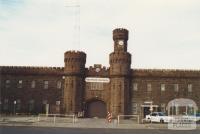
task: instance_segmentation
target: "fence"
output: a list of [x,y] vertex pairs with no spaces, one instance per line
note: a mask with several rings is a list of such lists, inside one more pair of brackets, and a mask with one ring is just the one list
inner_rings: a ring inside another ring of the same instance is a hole
[[11,123],[17,122],[21,122],[32,123],[37,122],[37,117],[39,116],[33,115],[4,115],[0,117],[0,122],[13,122]]
[[77,120],[75,115],[71,115],[57,114],[39,114],[38,117],[38,122],[46,122],[50,123],[51,122],[55,124],[56,123],[73,123],[73,125],[76,121]]
[[140,123],[140,119],[139,115],[118,115],[117,122],[119,124],[129,124],[134,123],[132,124],[137,123],[139,124]]

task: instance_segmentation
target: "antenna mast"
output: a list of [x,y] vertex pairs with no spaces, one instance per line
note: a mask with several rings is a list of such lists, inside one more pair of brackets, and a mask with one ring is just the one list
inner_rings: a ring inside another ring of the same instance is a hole
[[71,8],[73,9],[74,17],[74,24],[73,28],[74,26],[73,39],[73,43],[77,50],[81,49],[80,48],[80,1],[78,0],[66,0],[66,4],[65,7],[67,8]]

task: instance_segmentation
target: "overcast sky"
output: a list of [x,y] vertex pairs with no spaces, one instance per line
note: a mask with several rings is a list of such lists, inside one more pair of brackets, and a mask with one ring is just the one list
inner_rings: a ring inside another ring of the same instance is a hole
[[[73,0],[0,0],[0,66],[4,65],[23,66],[64,66],[64,52],[68,50],[81,50],[87,53],[87,67],[97,63],[109,66],[109,55],[113,50],[112,29],[120,27],[127,28],[129,31],[128,51],[132,54],[132,68],[147,68],[190,69],[200,69],[200,0],[80,0],[80,15],[77,7],[73,7],[78,3]],[[78,32],[77,26],[80,26],[80,40]]]

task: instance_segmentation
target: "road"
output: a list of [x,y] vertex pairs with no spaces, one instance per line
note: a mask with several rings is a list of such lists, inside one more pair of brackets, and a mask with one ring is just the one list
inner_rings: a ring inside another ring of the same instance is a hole
[[141,130],[137,129],[133,130],[135,129],[130,130],[126,129],[85,129],[87,128],[82,129],[72,128],[57,128],[39,127],[11,127],[5,126],[7,127],[0,126],[0,134],[170,134],[183,134],[181,133],[188,134],[199,134],[200,132],[200,130],[186,131],[181,131],[163,130],[157,130],[145,129]]

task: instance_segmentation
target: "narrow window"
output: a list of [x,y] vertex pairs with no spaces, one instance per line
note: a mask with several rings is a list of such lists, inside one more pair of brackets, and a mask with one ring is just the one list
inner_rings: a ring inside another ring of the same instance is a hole
[[161,84],[161,91],[164,92],[165,90],[165,84]]
[[6,80],[5,82],[5,86],[6,88],[10,88],[10,82],[11,84],[10,80]]
[[19,111],[20,111],[21,107],[21,100],[19,98],[16,102],[16,110]]
[[135,114],[139,114],[137,113],[138,109],[138,104],[134,102],[132,104],[132,113]]
[[34,100],[30,100],[29,103],[29,112],[33,112],[34,108],[34,104],[36,102]]
[[138,91],[138,84],[137,83],[133,83],[133,91]]
[[36,86],[36,81],[34,79],[31,83],[31,88],[35,88]]
[[44,89],[48,89],[49,83],[48,81],[44,81]]
[[174,84],[174,91],[177,92],[179,91],[179,85],[178,84]]
[[150,92],[152,91],[152,86],[149,82],[147,85],[147,91]]
[[190,92],[191,94],[192,90],[192,84],[188,84],[188,92]]
[[6,80],[6,84],[10,84],[10,80]]
[[9,103],[8,99],[4,99],[3,111],[4,109],[5,111],[8,110],[8,101]]
[[23,81],[21,80],[19,80],[17,84],[18,89],[19,88],[22,88]]
[[57,88],[60,89],[61,89],[62,85],[61,81],[57,81]]
[[59,106],[60,105],[60,101],[56,101],[56,105]]
[[166,110],[166,105],[163,103],[161,103],[161,112],[166,112],[166,111],[165,108]]

